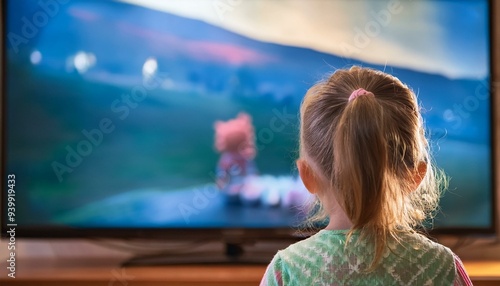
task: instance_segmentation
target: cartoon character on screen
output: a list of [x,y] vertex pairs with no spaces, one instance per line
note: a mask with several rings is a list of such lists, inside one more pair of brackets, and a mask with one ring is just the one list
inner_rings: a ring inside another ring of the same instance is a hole
[[255,175],[257,171],[253,160],[256,156],[255,139],[255,134],[251,117],[245,113],[239,113],[236,118],[225,121],[216,121],[214,125],[215,131],[215,148],[220,154],[220,158],[217,165],[217,175],[216,182],[218,187],[227,197],[228,204],[238,204],[242,202],[241,191],[246,177],[250,175]]

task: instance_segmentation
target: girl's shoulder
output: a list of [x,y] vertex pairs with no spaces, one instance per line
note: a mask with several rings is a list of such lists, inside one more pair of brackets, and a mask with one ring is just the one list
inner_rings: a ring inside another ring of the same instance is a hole
[[[289,246],[285,249],[278,252],[279,258],[285,261],[291,261],[298,262],[301,264],[307,264],[324,263],[334,259],[338,261],[343,259],[341,258],[345,256],[346,245],[346,241],[348,230],[320,230],[319,232],[307,238],[293,244]],[[356,237],[357,235],[357,231],[351,236]]]
[[409,234],[404,234],[399,238],[400,242],[400,247],[404,248],[408,248],[416,252],[437,252],[441,253],[446,254],[450,257],[455,256],[451,249],[433,240],[422,234],[418,233],[411,233]]
[[333,264],[338,264],[345,260],[344,249],[347,231],[330,231],[322,230],[317,233],[307,238],[295,243],[280,251],[275,255],[266,273],[266,279],[280,281],[277,285],[312,285],[323,284],[318,282],[320,278],[324,276],[324,269]]

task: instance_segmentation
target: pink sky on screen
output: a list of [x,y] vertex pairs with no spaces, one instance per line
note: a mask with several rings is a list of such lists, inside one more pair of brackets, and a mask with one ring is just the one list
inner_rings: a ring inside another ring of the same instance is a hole
[[273,61],[273,58],[254,50],[239,46],[230,44],[221,43],[206,41],[186,41],[185,43],[187,50],[191,57],[204,61],[211,61],[230,64],[238,66],[247,64],[256,65],[265,64]]

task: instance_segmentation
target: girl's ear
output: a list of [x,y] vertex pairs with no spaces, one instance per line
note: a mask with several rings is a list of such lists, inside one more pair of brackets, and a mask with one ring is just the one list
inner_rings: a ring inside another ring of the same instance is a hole
[[416,190],[422,181],[425,176],[427,172],[427,163],[423,162],[420,162],[415,173],[413,177],[414,185],[413,189]]
[[304,185],[308,191],[312,194],[317,194],[318,190],[318,185],[319,187],[318,181],[312,170],[310,166],[305,160],[301,159],[300,159],[296,162],[299,173],[299,174]]

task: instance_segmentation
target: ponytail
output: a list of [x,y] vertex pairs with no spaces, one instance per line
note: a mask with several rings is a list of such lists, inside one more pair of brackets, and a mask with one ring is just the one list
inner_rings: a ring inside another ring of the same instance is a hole
[[340,118],[336,131],[333,137],[333,168],[334,172],[332,185],[338,192],[338,201],[353,224],[352,229],[364,229],[368,231],[363,234],[374,234],[371,239],[375,239],[375,253],[372,265],[375,265],[382,256],[388,234],[387,218],[384,213],[384,208],[386,201],[387,190],[389,186],[388,161],[388,146],[385,135],[385,122],[383,109],[374,96],[360,96],[349,102]]
[[387,145],[384,135],[384,112],[375,97],[363,96],[349,103],[341,116],[337,129],[333,137],[333,186],[337,189],[342,191],[340,201],[346,213],[356,229],[362,227],[380,216],[384,193],[386,172],[388,162]]

